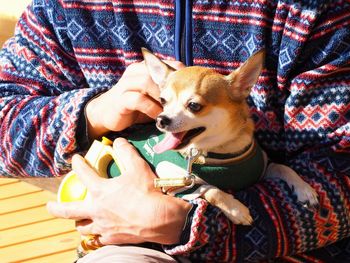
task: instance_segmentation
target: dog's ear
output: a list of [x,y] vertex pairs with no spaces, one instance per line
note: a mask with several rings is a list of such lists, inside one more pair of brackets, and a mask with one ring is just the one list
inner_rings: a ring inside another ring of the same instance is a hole
[[166,79],[170,73],[175,71],[175,69],[165,63],[155,55],[145,48],[141,48],[144,59],[152,79],[155,83],[159,85],[163,83]]
[[250,93],[252,87],[257,81],[263,67],[264,62],[265,58],[265,50],[260,50],[254,54],[242,65],[227,76],[225,77],[230,82],[229,89],[230,96],[235,100],[240,100],[246,98]]

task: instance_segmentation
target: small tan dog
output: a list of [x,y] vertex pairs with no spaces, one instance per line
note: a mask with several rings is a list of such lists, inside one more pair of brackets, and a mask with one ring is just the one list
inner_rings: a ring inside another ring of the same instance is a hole
[[[211,69],[197,66],[187,67],[176,71],[146,49],[141,50],[153,81],[159,85],[161,92],[160,101],[163,106],[163,112],[157,117],[156,124],[158,129],[165,133],[165,139],[153,148],[156,153],[172,150],[178,151],[184,155],[188,154],[189,149],[198,149],[205,158],[209,153],[222,154],[233,154],[243,152],[254,144],[254,124],[249,115],[249,110],[246,101],[252,87],[257,81],[263,66],[265,54],[263,50],[254,54],[241,66],[226,76],[222,75]],[[210,203],[219,208],[236,224],[250,225],[253,221],[248,208],[230,194],[226,193],[215,186],[210,186],[200,195]],[[319,202],[316,191],[308,184],[293,170],[285,165],[270,163],[264,170],[264,178],[280,178],[286,181],[290,188],[294,190],[299,201],[314,206]]]

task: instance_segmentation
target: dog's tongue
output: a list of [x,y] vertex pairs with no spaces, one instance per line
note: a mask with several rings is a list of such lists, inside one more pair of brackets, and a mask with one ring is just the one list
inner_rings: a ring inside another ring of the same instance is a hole
[[168,150],[174,149],[181,143],[184,136],[185,136],[186,132],[180,132],[178,133],[166,133],[164,139],[153,147],[153,151],[158,154],[162,153]]

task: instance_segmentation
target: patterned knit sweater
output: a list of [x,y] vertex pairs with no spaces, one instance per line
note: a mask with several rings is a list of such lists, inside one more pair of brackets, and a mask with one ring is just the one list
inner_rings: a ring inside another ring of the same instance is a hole
[[70,168],[70,159],[73,153],[86,151],[88,147],[84,114],[84,107],[91,98],[114,85],[128,65],[142,59],[139,47],[146,47],[164,59],[183,60],[186,64],[212,67],[225,74],[237,67],[256,51],[264,47],[267,51],[266,66],[250,95],[249,104],[256,127],[256,138],[272,160],[287,164],[298,172],[319,193],[320,207],[314,210],[308,209],[296,201],[296,196],[282,180],[267,180],[245,190],[235,193],[236,197],[249,206],[254,222],[252,226],[235,226],[220,211],[201,199],[196,199],[180,244],[164,247],[168,254],[188,256],[193,262],[258,262],[270,260],[296,262],[350,262],[350,157],[350,1],[234,0],[177,0],[135,1],[89,0],[34,0],[18,23],[15,36],[6,43],[0,54],[0,174],[6,176],[53,176],[65,174]]

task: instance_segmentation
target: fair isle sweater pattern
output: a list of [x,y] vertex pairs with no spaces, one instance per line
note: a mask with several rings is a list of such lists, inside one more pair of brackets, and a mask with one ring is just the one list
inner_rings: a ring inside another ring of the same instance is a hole
[[321,206],[315,210],[308,209],[296,201],[296,197],[283,181],[268,180],[234,194],[249,207],[255,221],[251,227],[235,226],[219,211],[201,199],[193,200],[194,208],[180,244],[166,247],[167,254],[188,256],[194,262],[255,262],[271,260],[291,262],[349,262],[350,246],[350,197],[349,163],[350,135],[350,28],[350,3],[346,1],[237,0],[233,1],[216,0],[212,1],[196,0],[157,1],[65,0],[34,0],[17,24],[16,36],[6,43],[0,54],[0,174],[8,176],[60,176],[70,170],[69,161],[73,153],[86,151],[88,147],[83,107],[93,97],[115,84],[127,66],[142,59],[140,49],[143,45],[164,59],[180,59],[188,64],[212,67],[225,74],[242,64],[255,51],[265,47],[267,52],[265,68],[253,90],[249,99],[251,114],[255,122],[257,140],[272,160],[283,162],[290,166],[318,191]]

